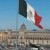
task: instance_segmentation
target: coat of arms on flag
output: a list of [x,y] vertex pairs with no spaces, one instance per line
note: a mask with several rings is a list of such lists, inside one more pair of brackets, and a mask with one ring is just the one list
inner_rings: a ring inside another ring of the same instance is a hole
[[33,8],[24,0],[19,0],[19,14],[26,18],[30,21],[32,22],[38,27],[42,29],[44,28],[40,25],[40,23],[42,19],[42,17],[37,14],[34,8]]

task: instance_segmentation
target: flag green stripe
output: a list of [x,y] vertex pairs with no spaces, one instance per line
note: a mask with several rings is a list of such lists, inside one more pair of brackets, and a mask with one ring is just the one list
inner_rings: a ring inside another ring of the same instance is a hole
[[25,0],[19,0],[19,14],[25,17],[26,19],[27,17],[27,2],[26,4]]

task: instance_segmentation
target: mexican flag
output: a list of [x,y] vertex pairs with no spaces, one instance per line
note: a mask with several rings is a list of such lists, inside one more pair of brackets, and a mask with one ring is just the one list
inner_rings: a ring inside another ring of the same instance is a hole
[[19,14],[26,18],[27,19],[32,22],[38,27],[42,29],[44,28],[40,25],[40,23],[42,19],[42,17],[38,15],[34,8],[31,7],[33,6],[31,6],[24,0],[19,0]]

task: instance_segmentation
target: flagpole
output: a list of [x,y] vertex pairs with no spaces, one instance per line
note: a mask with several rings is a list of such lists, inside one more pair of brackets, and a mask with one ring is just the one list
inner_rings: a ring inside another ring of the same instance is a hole
[[19,8],[19,0],[16,2],[18,2],[17,5],[17,9],[18,7],[17,12],[17,18],[16,25],[17,23],[16,28],[16,49],[14,50],[18,50],[18,46],[17,48],[18,42],[18,35],[19,37],[18,32],[18,20]]

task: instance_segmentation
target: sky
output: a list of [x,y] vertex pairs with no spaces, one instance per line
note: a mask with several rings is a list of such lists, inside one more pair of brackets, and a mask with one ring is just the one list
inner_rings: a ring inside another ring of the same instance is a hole
[[[34,29],[40,29],[34,25],[35,24],[29,21],[25,18],[22,16],[18,14],[19,9],[18,8],[18,1],[20,0],[0,0],[0,29],[17,29],[18,26],[18,30],[24,22],[25,26],[26,24],[27,29],[33,30]],[[41,16],[42,18],[42,20],[40,24],[45,28],[43,29],[50,29],[50,0],[26,0],[27,4],[28,3],[36,10],[37,14]],[[17,22],[17,18],[18,16],[18,20]],[[17,23],[18,21],[18,25]]]

